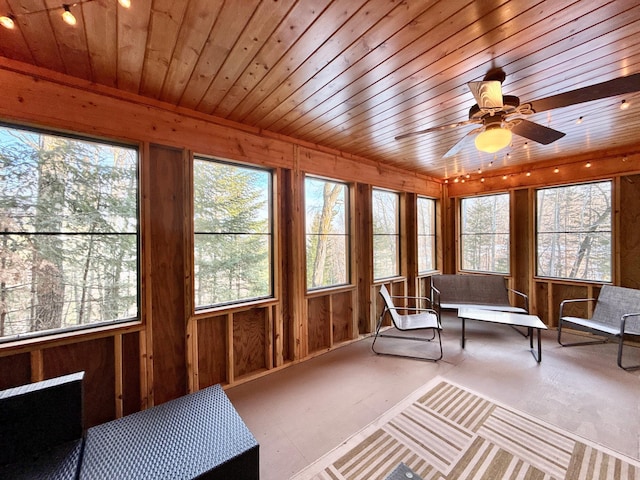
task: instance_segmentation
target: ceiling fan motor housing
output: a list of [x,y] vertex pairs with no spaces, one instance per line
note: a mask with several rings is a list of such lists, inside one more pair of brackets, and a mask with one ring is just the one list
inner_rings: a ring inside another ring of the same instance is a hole
[[[501,117],[515,112],[520,103],[518,96],[508,95],[503,95],[503,107],[496,113],[500,112]],[[485,116],[493,114],[490,110],[480,108],[476,103],[470,108],[469,115],[469,120],[476,120],[483,119]]]

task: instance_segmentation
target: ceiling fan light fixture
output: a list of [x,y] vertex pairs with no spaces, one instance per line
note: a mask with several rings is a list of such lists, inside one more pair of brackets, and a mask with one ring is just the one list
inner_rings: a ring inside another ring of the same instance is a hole
[[490,125],[475,138],[475,145],[478,150],[488,153],[494,153],[508,146],[512,140],[512,132],[498,125],[494,126]]

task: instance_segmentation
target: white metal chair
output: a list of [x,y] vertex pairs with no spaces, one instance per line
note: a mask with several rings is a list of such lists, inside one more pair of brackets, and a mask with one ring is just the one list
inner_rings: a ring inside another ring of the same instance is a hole
[[[443,355],[440,330],[442,329],[440,319],[436,311],[431,308],[399,306],[399,307],[394,306],[393,298],[407,300],[412,299],[416,301],[421,300],[430,303],[430,299],[425,297],[391,296],[386,288],[383,284],[379,292],[384,302],[384,307],[378,321],[372,346],[372,350],[377,354],[406,357],[432,361],[437,361],[441,359]],[[382,337],[422,342],[432,342],[437,337],[439,345],[439,356],[435,357],[424,357],[408,354],[382,352],[375,349],[376,341]],[[403,335],[399,332],[412,331],[418,330],[431,330],[433,336],[429,337]],[[398,332],[394,333],[393,329],[385,330],[381,330],[384,319],[388,311],[391,318],[393,326]],[[408,312],[415,312],[400,314],[397,310]]]

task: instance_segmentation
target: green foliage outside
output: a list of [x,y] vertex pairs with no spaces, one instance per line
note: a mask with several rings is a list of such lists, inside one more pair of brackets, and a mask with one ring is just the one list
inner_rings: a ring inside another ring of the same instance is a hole
[[308,177],[305,180],[306,241],[306,256],[307,288],[311,289],[344,284],[348,283],[348,250],[349,244],[346,201],[348,192],[347,185]]
[[267,171],[208,160],[196,159],[194,163],[194,226],[195,304],[196,308],[272,296],[271,266],[272,260],[271,248],[272,242],[270,213],[271,177]]
[[137,153],[135,149],[4,127],[0,128],[0,339],[55,329],[75,327],[138,317],[138,198]]
[[505,194],[491,195],[463,198],[461,202],[461,266],[462,270],[509,274],[509,251],[510,247],[509,230],[509,195]]
[[386,278],[396,276],[400,274],[399,265],[399,259],[400,255],[399,246],[400,233],[399,224],[399,196],[397,193],[374,189],[372,193],[373,231],[373,269],[374,279]]
[[612,278],[612,226],[611,181],[541,189],[537,191],[537,275],[548,277],[577,279],[609,282]]

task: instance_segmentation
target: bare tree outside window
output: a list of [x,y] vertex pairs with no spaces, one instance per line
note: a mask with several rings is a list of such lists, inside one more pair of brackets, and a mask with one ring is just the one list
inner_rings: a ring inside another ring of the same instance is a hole
[[461,202],[461,231],[460,235],[461,249],[461,269],[468,271],[509,274],[509,251],[510,247],[509,228],[509,194],[498,194],[463,198]]
[[138,318],[138,153],[134,148],[9,127],[0,128],[0,339],[8,340]]
[[536,234],[537,268],[537,276],[610,282],[612,278],[612,230],[611,181],[599,182],[541,189],[537,191],[537,230]]
[[194,159],[194,257],[195,307],[200,308],[273,296],[272,271],[271,173],[264,170],[207,159]]
[[423,197],[417,197],[417,213],[418,267],[418,272],[434,271],[436,267],[435,256],[435,200]]
[[339,285],[348,283],[349,277],[348,267],[349,263],[349,242],[347,212],[348,187],[344,184],[315,178],[307,177],[305,181],[306,242],[307,289],[311,289]]
[[399,197],[398,193],[375,189],[372,192],[373,240],[373,269],[374,279],[386,278],[396,276],[400,274],[399,265],[400,250]]

